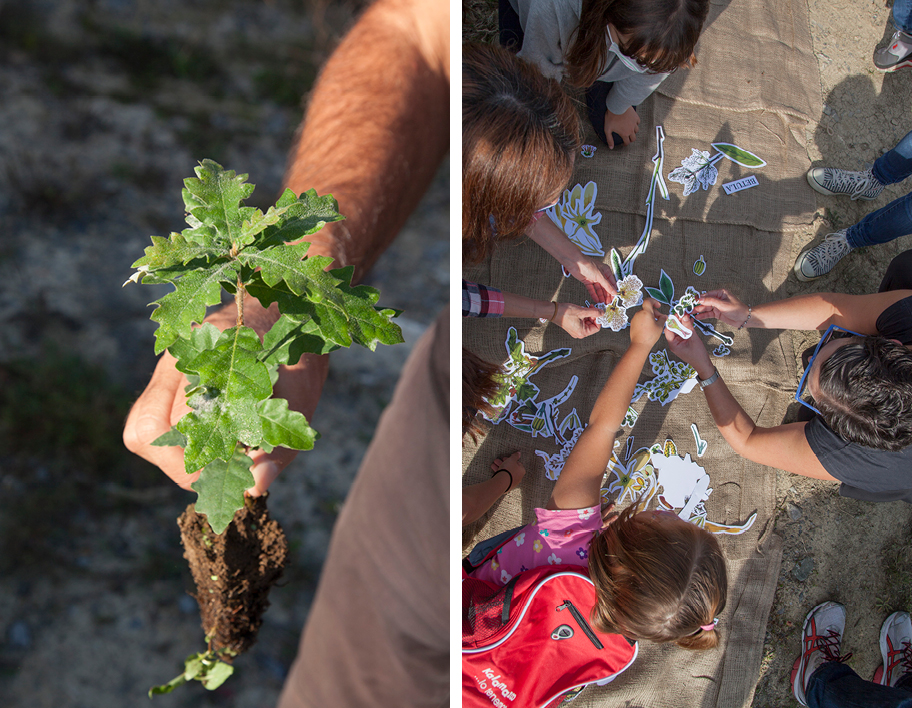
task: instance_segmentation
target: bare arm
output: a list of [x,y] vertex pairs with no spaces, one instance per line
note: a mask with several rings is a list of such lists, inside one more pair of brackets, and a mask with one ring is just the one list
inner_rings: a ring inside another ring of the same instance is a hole
[[629,405],[633,392],[650,351],[662,332],[666,318],[656,312],[653,301],[646,299],[642,311],[637,312],[631,324],[631,344],[614,369],[596,401],[588,425],[570,455],[556,483],[546,509],[577,509],[597,505],[600,499],[600,485],[612,453],[615,437]]
[[[833,480],[819,461],[807,441],[804,433],[805,423],[790,423],[771,428],[757,427],[731,393],[726,384],[721,378],[703,389],[711,413],[719,431],[734,451],[746,459],[803,476]],[[700,379],[705,380],[714,375],[715,367],[710,360],[704,344],[697,335],[686,340],[666,331],[666,337],[673,353],[693,367]]]
[[[287,169],[286,185],[298,193],[313,188],[320,194],[333,193],[347,219],[327,227],[313,237],[310,253],[334,257],[334,266],[355,265],[354,279],[360,279],[393,238],[425,190],[448,146],[449,10],[446,0],[379,0],[365,12],[328,61],[312,93],[306,115]],[[188,490],[198,475],[186,475],[181,450],[154,446],[150,444],[187,413],[183,389],[187,381],[174,367],[174,360],[166,352],[159,361],[151,381],[130,412],[124,429],[124,442],[130,450],[159,466],[175,483]],[[311,420],[327,374],[327,358],[308,354],[296,365],[282,368],[275,393]],[[257,485],[249,493],[262,494],[296,453],[278,447],[270,454],[256,453],[252,470]],[[260,333],[266,332],[279,315],[274,307],[264,311],[255,300],[245,302],[245,319]],[[234,305],[207,318],[222,327],[234,322]]]
[[600,331],[601,327],[595,320],[602,313],[596,308],[585,308],[569,303],[556,303],[549,301],[536,300],[515,294],[504,292],[504,311],[503,316],[508,317],[535,318],[542,318],[552,321],[563,329],[574,338],[580,339]]
[[[912,295],[912,291],[902,290],[864,295],[851,295],[836,293],[818,293],[800,296],[754,306],[744,328],[822,330],[834,324],[861,334],[876,334],[876,320],[884,310],[899,300]],[[748,307],[726,289],[709,292],[703,296],[695,310],[699,319],[716,318],[732,326],[740,326],[748,317]]]

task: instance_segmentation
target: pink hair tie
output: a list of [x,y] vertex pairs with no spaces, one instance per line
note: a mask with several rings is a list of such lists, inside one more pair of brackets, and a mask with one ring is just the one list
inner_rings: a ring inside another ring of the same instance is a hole
[[701,625],[701,629],[704,631],[712,631],[715,627],[718,622],[718,618],[714,618],[713,622],[709,624],[705,625]]

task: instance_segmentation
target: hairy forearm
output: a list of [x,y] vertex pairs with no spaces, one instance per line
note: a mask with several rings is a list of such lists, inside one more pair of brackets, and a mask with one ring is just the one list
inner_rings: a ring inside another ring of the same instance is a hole
[[346,220],[329,225],[309,239],[314,243],[309,253],[327,255],[336,259],[335,266],[354,265],[356,281],[362,278],[399,230],[429,184],[446,151],[449,137],[448,4],[443,0],[379,0],[364,13],[327,62],[315,86],[285,175],[285,185],[297,193],[313,188],[320,194],[333,193]]

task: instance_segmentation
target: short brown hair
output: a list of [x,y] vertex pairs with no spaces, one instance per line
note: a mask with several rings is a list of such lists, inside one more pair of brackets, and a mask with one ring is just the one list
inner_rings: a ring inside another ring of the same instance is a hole
[[621,51],[655,73],[670,73],[682,66],[694,65],[696,61],[693,52],[708,13],[709,0],[583,0],[580,22],[572,38],[564,60],[567,66],[565,76],[570,85],[581,88],[591,86],[604,71],[608,61],[607,27],[610,22],[620,34],[627,35],[625,42],[618,45]]
[[463,47],[463,258],[466,263],[478,263],[491,252],[495,241],[514,238],[523,234],[531,223],[536,210],[541,208],[565,186],[572,175],[574,157],[580,143],[579,118],[576,109],[555,80],[546,79],[536,67],[518,58],[505,49],[489,45],[469,44]]
[[597,600],[592,619],[593,625],[602,632],[622,634],[631,639],[644,639],[656,642],[674,642],[687,649],[710,649],[719,643],[719,635],[715,629],[708,631],[701,628],[712,624],[725,607],[727,591],[727,577],[725,560],[717,540],[707,531],[689,522],[671,523],[634,517],[640,510],[640,503],[635,503],[623,511],[613,523],[593,539],[589,553],[589,573],[596,587]]

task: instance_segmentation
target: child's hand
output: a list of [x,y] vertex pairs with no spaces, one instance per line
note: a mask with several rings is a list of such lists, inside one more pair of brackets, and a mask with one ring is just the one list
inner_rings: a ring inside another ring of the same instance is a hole
[[526,470],[520,461],[521,451],[517,451],[506,457],[496,459],[491,466],[492,476],[496,476],[500,470],[508,470],[509,474],[500,475],[510,482],[509,483],[503,494],[519,486],[525,474]]
[[553,321],[574,338],[581,339],[591,335],[601,330],[601,326],[595,320],[602,313],[596,308],[584,308],[574,304],[566,303],[559,303],[557,313]]
[[[666,330],[665,336],[671,350],[677,357],[694,368],[701,379],[705,379],[712,375],[715,368],[710,359],[709,354],[701,338],[695,334],[688,339],[683,338]],[[682,319],[683,323],[692,329],[692,322],[690,316],[686,315]]]
[[724,288],[723,289],[708,292],[700,298],[694,309],[693,313],[697,319],[717,319],[731,326],[739,326],[746,320],[749,308]]
[[609,149],[613,149],[614,145],[614,141],[612,135],[613,132],[621,136],[624,145],[627,145],[634,141],[639,130],[640,118],[634,108],[630,107],[623,113],[619,115],[613,113],[609,110],[606,110],[604,125],[607,142]]
[[635,314],[631,322],[631,343],[641,344],[650,348],[657,342],[663,331],[667,317],[658,311],[655,301],[647,297],[644,300],[642,309]]

